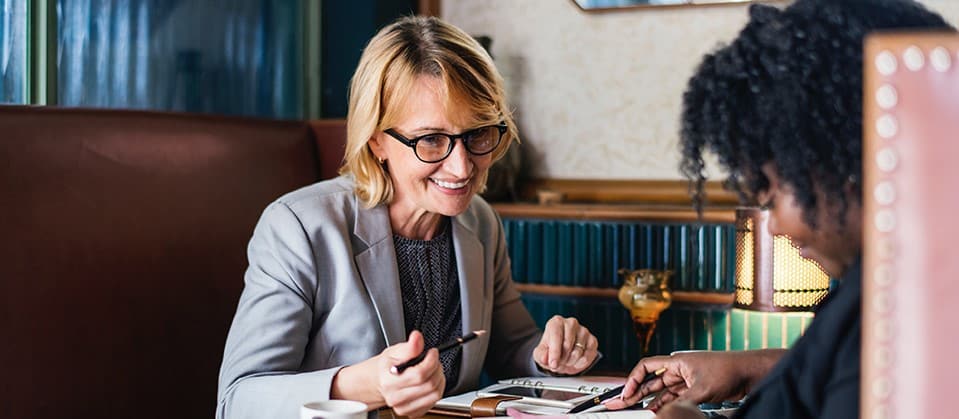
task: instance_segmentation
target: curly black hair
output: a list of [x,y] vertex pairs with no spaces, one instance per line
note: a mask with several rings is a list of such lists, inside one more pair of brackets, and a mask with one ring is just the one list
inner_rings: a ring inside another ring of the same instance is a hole
[[855,196],[861,195],[862,77],[862,47],[864,35],[875,30],[899,28],[954,30],[942,17],[911,0],[799,0],[783,10],[768,5],[756,4],[749,7],[750,20],[734,41],[705,57],[684,92],[681,125],[682,172],[689,180],[694,203],[699,211],[703,204],[704,162],[702,157],[704,148],[714,152],[729,174],[724,186],[737,192],[742,200],[750,201],[770,184],[759,168],[767,162],[773,162],[782,181],[793,188],[807,224],[816,226],[816,188],[827,196],[840,198],[837,217],[842,220],[849,204],[845,198],[844,187],[851,184]]

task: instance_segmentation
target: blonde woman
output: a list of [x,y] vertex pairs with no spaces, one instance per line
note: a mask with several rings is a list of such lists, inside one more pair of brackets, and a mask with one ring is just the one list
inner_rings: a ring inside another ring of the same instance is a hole
[[[339,178],[314,184],[281,197],[264,211],[249,245],[245,287],[228,337],[219,382],[217,418],[294,417],[300,403],[325,399],[360,399],[372,408],[391,406],[398,415],[422,416],[441,396],[475,389],[483,369],[495,377],[581,373],[596,361],[598,340],[574,319],[554,316],[541,333],[525,309],[512,282],[502,226],[496,214],[477,194],[484,189],[490,165],[503,155],[517,134],[503,91],[503,83],[488,54],[468,34],[435,18],[405,17],[382,29],[367,45],[351,84],[346,158]],[[489,333],[455,351],[440,353],[431,348],[423,362],[396,375],[389,368],[453,337],[482,328]]]

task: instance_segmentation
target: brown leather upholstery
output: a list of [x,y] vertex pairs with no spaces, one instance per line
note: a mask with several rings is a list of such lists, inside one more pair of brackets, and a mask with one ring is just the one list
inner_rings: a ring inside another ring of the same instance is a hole
[[325,179],[336,177],[339,169],[342,165],[342,160],[345,153],[346,131],[346,119],[327,119],[310,121],[310,125],[314,131],[317,148],[323,152],[319,153],[320,165],[320,178]]
[[313,131],[306,122],[286,122],[149,112],[0,106],[0,333],[0,416],[12,418],[88,417],[93,418],[197,418],[214,416],[217,376],[226,335],[241,289],[246,262],[245,247],[259,214],[268,203],[285,192],[318,180],[319,168]]
[[875,35],[866,41],[864,107],[864,264],[862,418],[936,418],[955,417],[955,382],[959,374],[957,320],[959,316],[959,261],[956,243],[959,238],[959,195],[956,185],[959,180],[959,75],[959,34],[912,34]]

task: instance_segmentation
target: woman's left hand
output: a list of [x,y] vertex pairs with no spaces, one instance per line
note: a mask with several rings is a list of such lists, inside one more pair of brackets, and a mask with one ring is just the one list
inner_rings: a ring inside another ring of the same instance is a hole
[[586,327],[582,325],[574,317],[566,318],[556,315],[547,322],[541,341],[533,352],[534,361],[543,369],[558,374],[568,375],[580,373],[593,364],[598,355],[598,340]]

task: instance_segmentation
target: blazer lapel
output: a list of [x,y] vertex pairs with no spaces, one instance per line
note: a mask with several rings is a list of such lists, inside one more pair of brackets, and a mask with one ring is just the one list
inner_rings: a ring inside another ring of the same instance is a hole
[[356,202],[355,208],[354,235],[364,244],[356,248],[359,243],[354,243],[355,251],[355,263],[358,271],[379,318],[380,326],[387,346],[406,341],[405,325],[401,292],[396,257],[387,209],[384,204],[370,209],[364,209],[360,203]]
[[[470,219],[464,214],[456,218],[452,224],[453,240],[459,278],[462,314],[462,327],[464,335],[474,330],[489,329],[484,320],[488,317],[483,314],[488,301],[487,291],[490,287],[486,282],[486,274],[484,268],[484,254],[483,245],[472,229]],[[457,387],[462,388],[466,377],[474,377],[479,375],[485,356],[485,352],[479,350],[486,345],[480,345],[476,343],[464,345],[461,360],[460,372]],[[480,339],[489,339],[488,334]]]

